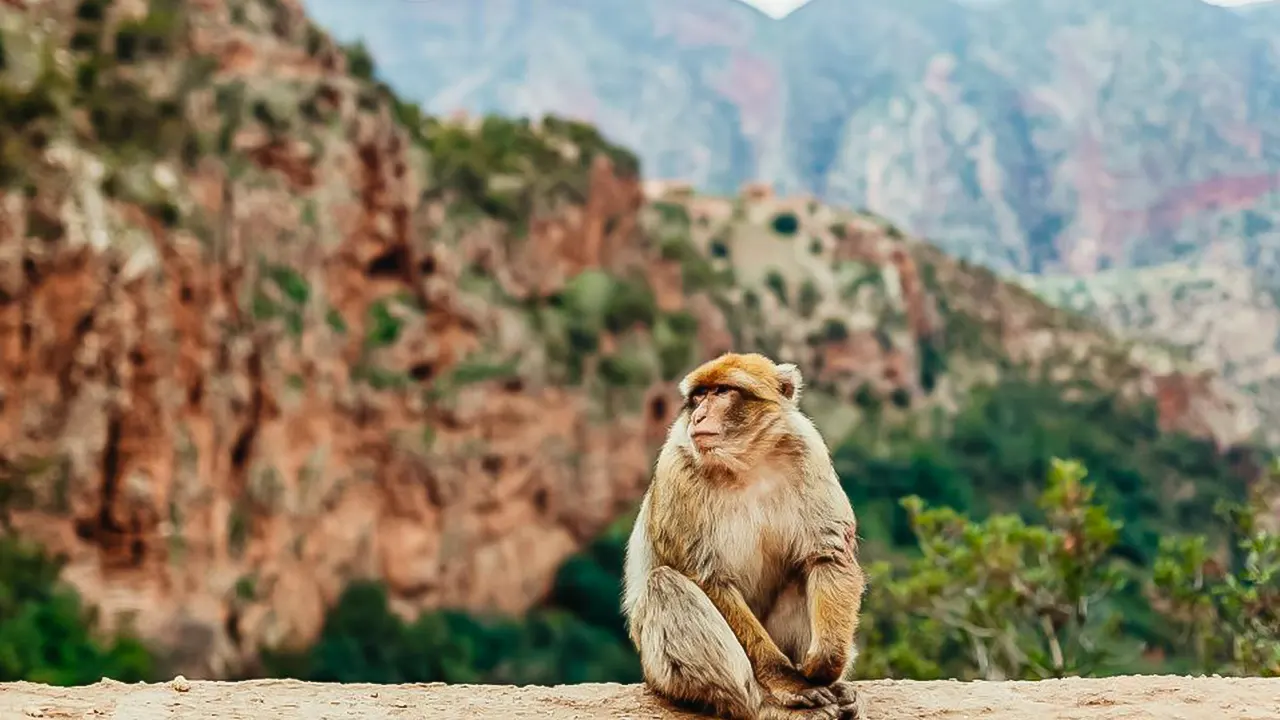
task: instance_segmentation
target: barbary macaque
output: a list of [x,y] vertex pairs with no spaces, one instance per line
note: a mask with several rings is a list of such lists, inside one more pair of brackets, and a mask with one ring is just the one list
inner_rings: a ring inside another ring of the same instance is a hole
[[639,652],[645,681],[655,692],[676,703],[737,720],[852,720],[865,717],[864,704],[850,679],[857,651],[855,639],[865,581],[857,557],[856,516],[838,481],[827,446],[813,422],[797,407],[804,382],[798,367],[757,354],[726,354],[695,369],[678,386],[685,403],[670,428],[626,550],[622,606],[631,639]]

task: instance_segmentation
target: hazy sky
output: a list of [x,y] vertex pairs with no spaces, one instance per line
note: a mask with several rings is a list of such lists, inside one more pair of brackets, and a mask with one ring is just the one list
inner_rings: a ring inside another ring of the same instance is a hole
[[[753,5],[770,16],[781,17],[806,4],[809,0],[742,0],[748,4]],[[1237,6],[1251,4],[1261,0],[1204,0],[1212,4],[1226,6]]]

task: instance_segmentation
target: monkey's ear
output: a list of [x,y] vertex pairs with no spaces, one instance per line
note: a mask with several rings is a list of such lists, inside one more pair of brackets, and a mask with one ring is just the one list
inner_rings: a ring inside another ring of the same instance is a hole
[[803,378],[797,366],[791,363],[777,364],[777,370],[780,387],[780,391],[784,398],[793,402],[798,401],[803,387]]

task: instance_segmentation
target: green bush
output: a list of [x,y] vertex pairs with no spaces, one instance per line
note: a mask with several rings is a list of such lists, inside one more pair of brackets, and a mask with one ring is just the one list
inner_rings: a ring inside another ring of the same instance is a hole
[[691,368],[696,359],[698,322],[690,313],[683,311],[674,313],[663,313],[654,327],[653,339],[658,351],[662,377],[666,381],[675,381]]
[[657,311],[656,300],[651,290],[642,279],[616,279],[607,298],[604,310],[604,325],[612,333],[621,333],[637,325],[649,328],[655,322]]
[[921,388],[927,393],[933,392],[939,379],[946,369],[946,359],[945,352],[940,343],[933,338],[926,338],[918,343],[919,361],[919,380]]
[[522,620],[474,617],[462,612],[444,610],[425,614],[408,624],[390,612],[385,588],[364,581],[350,586],[327,616],[320,639],[308,652],[297,654],[264,652],[264,665],[270,674],[324,682],[553,684],[610,681],[637,682],[640,678],[638,661],[628,645],[607,629],[597,627],[563,610],[549,609],[535,611]]
[[618,387],[631,387],[647,385],[651,378],[650,367],[640,359],[634,356],[625,354],[602,357],[599,363],[599,372],[602,379],[611,386]]
[[148,14],[140,20],[123,22],[116,31],[115,48],[116,59],[127,64],[162,56],[174,49],[182,27],[183,19],[180,12],[180,4],[175,0],[152,0]]
[[847,326],[841,321],[837,319],[829,319],[824,322],[822,334],[824,339],[829,342],[842,342],[849,337]]
[[772,270],[767,273],[765,280],[766,286],[783,307],[790,306],[785,278],[777,270]]
[[[1046,477],[1050,457],[1076,457],[1089,468],[1102,500],[1117,511],[1124,524],[1116,552],[1148,567],[1157,553],[1160,538],[1175,527],[1218,540],[1226,538],[1226,526],[1206,510],[1219,500],[1238,500],[1244,498],[1244,482],[1232,468],[1232,460],[1217,453],[1210,442],[1159,431],[1154,405],[1124,406],[1103,390],[1082,384],[1079,401],[1066,401],[1059,386],[1011,375],[994,386],[976,389],[965,408],[953,419],[949,431],[933,438],[915,435],[892,438],[887,447],[876,437],[853,436],[834,445],[833,459],[856,508],[888,519],[892,530],[876,540],[904,546],[912,543],[907,514],[896,501],[914,493],[928,502],[983,517],[997,511],[1020,511],[1029,519],[1038,519],[1036,478]],[[857,481],[865,477],[876,477],[874,484]]]
[[661,240],[659,250],[663,259],[679,262],[681,266],[683,291],[687,294],[724,289],[733,285],[733,272],[730,267],[718,272],[704,254],[698,251],[685,233],[666,234]]
[[1160,552],[1154,567],[1154,602],[1179,629],[1180,639],[1190,647],[1196,667],[1203,673],[1280,677],[1280,534],[1263,524],[1273,524],[1274,511],[1271,502],[1280,486],[1280,463],[1252,490],[1249,503],[1218,503],[1218,513],[1230,522],[1235,542],[1234,551],[1224,563],[1202,537],[1171,536],[1162,538]]
[[95,630],[96,615],[82,607],[78,594],[58,582],[63,561],[46,558],[35,546],[7,534],[0,537],[0,682],[24,680],[63,686],[91,684],[105,677],[125,682],[136,682],[153,679],[153,659],[140,642],[126,635],[102,639]]
[[266,269],[266,273],[288,299],[298,305],[305,305],[310,295],[310,286],[304,277],[293,268],[283,265],[271,265]]
[[797,310],[802,317],[807,319],[812,317],[822,299],[821,295],[812,279],[807,278],[801,285],[797,301]]
[[393,345],[397,340],[403,327],[403,321],[392,314],[385,300],[379,300],[370,305],[368,311],[369,328],[366,337],[366,347],[383,347]]
[[[1124,572],[1109,552],[1118,540],[1120,524],[1107,516],[1105,509],[1093,503],[1094,487],[1083,482],[1086,472],[1079,463],[1053,460],[1040,505],[1048,520],[1045,525],[1029,525],[1018,515],[996,515],[983,522],[971,521],[950,508],[927,508],[917,495],[902,500],[921,551],[919,558],[896,569],[881,564],[873,570],[878,594],[863,636],[865,648],[859,670],[864,676],[917,676],[998,679],[1033,679],[1106,673],[1128,657],[1135,642],[1119,634],[1119,617],[1107,601],[1125,582]],[[927,641],[921,644],[921,629],[927,630]]]
[[347,60],[347,67],[350,74],[355,77],[367,81],[372,81],[375,73],[375,64],[372,56],[368,51],[362,41],[358,41],[342,48]]
[[790,212],[784,212],[775,215],[772,221],[772,226],[775,232],[781,235],[789,237],[794,236],[799,229],[799,221],[796,215]]

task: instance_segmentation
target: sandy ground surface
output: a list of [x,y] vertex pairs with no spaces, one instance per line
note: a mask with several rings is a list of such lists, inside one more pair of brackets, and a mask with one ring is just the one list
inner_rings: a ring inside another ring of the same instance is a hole
[[[547,718],[551,720],[594,718],[692,720],[702,717],[670,710],[640,686],[604,684],[549,687],[476,686],[435,684],[403,685],[322,684],[282,680],[231,683],[195,681],[129,685],[110,681],[76,688],[58,688],[28,683],[0,684],[0,720],[32,718],[83,718],[89,720],[300,719],[346,719]],[[1280,679],[1124,677],[1104,679],[1074,679],[1034,682],[934,682],[882,681],[861,683],[870,720],[908,720],[978,718],[995,720],[1136,719],[1280,720]]]

